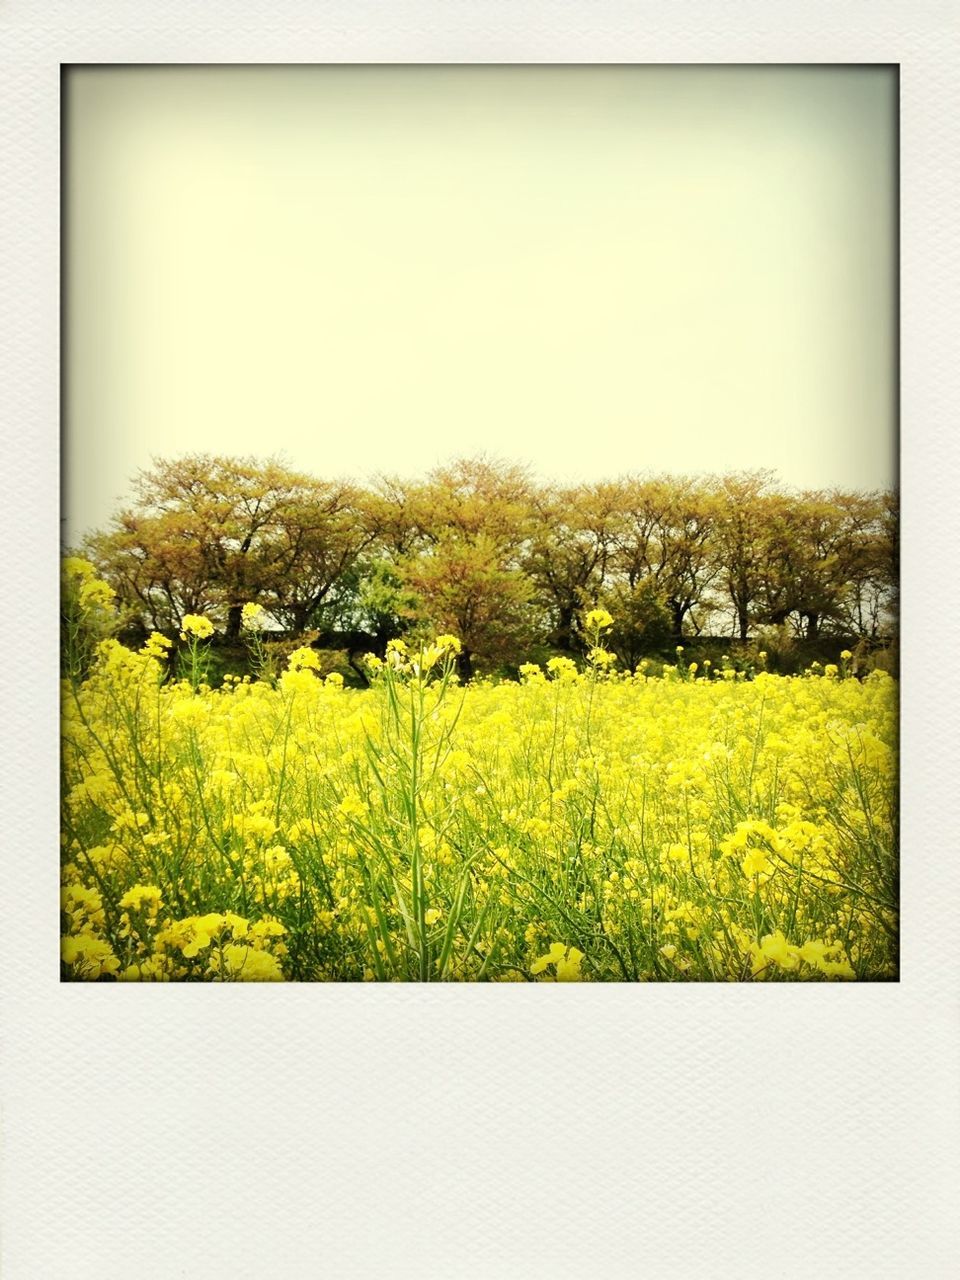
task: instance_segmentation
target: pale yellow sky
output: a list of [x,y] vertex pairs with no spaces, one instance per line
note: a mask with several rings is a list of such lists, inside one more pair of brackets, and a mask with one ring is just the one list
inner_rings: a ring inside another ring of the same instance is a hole
[[771,467],[791,486],[878,488],[895,482],[896,75],[880,68],[662,67],[382,67],[76,69],[65,80],[64,514],[67,541],[106,523],[150,458],[194,451],[272,455],[317,475],[421,474],[443,460],[479,451],[528,464],[542,478],[587,479],[645,470],[691,472]]

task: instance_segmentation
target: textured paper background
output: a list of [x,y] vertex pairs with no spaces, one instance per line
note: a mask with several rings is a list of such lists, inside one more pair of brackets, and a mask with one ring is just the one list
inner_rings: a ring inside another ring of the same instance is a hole
[[[3,639],[3,919],[2,1277],[92,1277],[588,1277],[945,1277],[957,1274],[960,1119],[958,944],[957,642],[940,598],[955,586],[958,392],[958,45],[955,4],[717,3],[372,3],[368,0],[76,4],[26,0],[0,7],[0,340],[5,620],[17,629]],[[903,973],[900,985],[771,987],[157,988],[60,986],[57,979],[57,838],[58,98],[60,62],[381,61],[873,61],[902,63],[902,483],[904,516]]]

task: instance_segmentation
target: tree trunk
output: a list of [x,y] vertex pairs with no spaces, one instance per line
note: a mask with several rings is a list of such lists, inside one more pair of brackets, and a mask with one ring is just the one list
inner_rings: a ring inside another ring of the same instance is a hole
[[232,604],[229,608],[228,612],[225,639],[230,643],[235,643],[239,640],[242,622],[242,605],[238,604]]
[[738,614],[739,636],[741,642],[747,642],[749,635],[749,620],[746,608],[738,608]]
[[307,628],[310,616],[310,607],[305,605],[299,605],[294,608],[292,612],[292,619],[294,630],[296,636],[302,635]]
[[573,638],[573,625],[575,610],[571,604],[560,606],[558,613],[558,625],[556,635],[559,648],[567,652],[572,652],[574,647]]
[[811,641],[817,639],[819,634],[819,627],[820,615],[816,612],[810,612],[805,615],[807,623],[806,638]]
[[467,648],[463,647],[457,658],[457,673],[461,681],[465,683],[471,680],[474,674],[471,651]]
[[672,618],[672,626],[674,639],[679,642],[683,639],[683,623],[687,610],[683,605],[671,602],[670,606]]

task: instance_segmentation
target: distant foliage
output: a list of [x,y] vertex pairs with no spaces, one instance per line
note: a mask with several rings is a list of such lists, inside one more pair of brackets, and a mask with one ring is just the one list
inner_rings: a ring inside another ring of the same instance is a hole
[[387,476],[366,488],[295,472],[275,461],[198,455],[157,462],[137,479],[133,502],[80,550],[116,595],[127,628],[177,637],[186,616],[204,614],[215,620],[226,645],[240,642],[243,606],[254,601],[264,609],[264,636],[279,632],[294,640],[313,632],[329,648],[384,652],[390,639],[447,630],[461,637],[460,674],[514,669],[528,656],[580,653],[583,609],[608,607],[618,622],[608,642],[625,666],[702,635],[747,645],[771,633],[782,656],[793,642],[861,641],[876,650],[890,641],[895,629],[897,594],[897,503],[892,493],[790,492],[763,471],[710,478],[639,476],[572,486],[538,483],[521,467],[480,457],[456,461],[415,482]]

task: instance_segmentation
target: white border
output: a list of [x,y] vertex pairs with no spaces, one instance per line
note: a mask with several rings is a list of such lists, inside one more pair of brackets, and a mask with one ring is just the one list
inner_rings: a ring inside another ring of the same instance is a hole
[[[958,40],[950,3],[804,3],[508,3],[246,0],[86,3],[21,0],[0,9],[0,363],[5,609],[2,822],[3,1076],[1,1273],[5,1277],[271,1277],[699,1277],[938,1277],[956,1274],[960,1089],[957,980],[958,794],[950,769],[956,739],[957,647],[941,602],[954,585],[958,390]],[[57,719],[58,93],[60,63],[164,61],[633,61],[900,62],[902,70],[903,712],[903,973],[900,985],[851,987],[269,988],[60,987],[56,970]]]

